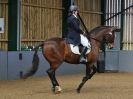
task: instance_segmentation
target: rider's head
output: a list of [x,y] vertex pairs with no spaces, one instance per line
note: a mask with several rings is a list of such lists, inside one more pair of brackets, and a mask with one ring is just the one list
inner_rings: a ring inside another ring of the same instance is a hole
[[71,5],[69,9],[69,12],[73,14],[77,14],[79,10],[79,7],[76,5]]

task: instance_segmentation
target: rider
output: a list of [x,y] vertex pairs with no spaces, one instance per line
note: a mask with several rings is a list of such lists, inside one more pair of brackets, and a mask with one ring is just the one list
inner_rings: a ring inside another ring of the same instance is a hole
[[78,19],[78,15],[79,9],[77,5],[71,5],[69,9],[69,13],[67,21],[68,26],[67,29],[68,29],[67,33],[67,37],[69,41],[69,43],[73,44],[74,45],[78,45],[82,44],[83,45],[83,49],[82,49],[80,58],[80,62],[82,62],[86,61],[85,58],[85,53],[86,53],[88,49],[88,43],[89,45],[88,40],[84,35],[86,33],[84,32],[80,29],[80,20]]

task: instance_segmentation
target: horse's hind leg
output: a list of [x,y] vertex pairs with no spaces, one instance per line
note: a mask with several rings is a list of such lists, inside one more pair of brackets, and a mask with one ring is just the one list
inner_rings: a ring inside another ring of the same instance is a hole
[[[82,82],[80,84],[77,89],[77,91],[79,94],[81,89],[88,79],[91,79],[92,77],[96,72],[96,68],[93,64],[93,67],[91,68],[88,66],[86,66],[86,76],[84,77],[83,78]],[[92,68],[93,70],[91,73]]]
[[62,89],[61,88],[59,85],[58,81],[56,79],[55,75],[55,71],[56,69],[51,68],[47,70],[47,73],[51,81],[53,86],[52,91],[56,93],[60,93]]

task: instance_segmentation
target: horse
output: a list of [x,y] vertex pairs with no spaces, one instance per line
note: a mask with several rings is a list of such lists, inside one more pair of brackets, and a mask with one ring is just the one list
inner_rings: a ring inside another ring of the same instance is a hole
[[[32,67],[28,72],[24,74],[21,71],[20,77],[23,79],[29,78],[28,77],[33,75],[37,71],[39,63],[39,58],[37,54],[39,47],[42,47],[42,53],[43,55],[50,65],[50,68],[46,71],[51,81],[52,85],[52,91],[55,93],[60,93],[62,90],[56,78],[55,72],[63,62],[66,62],[72,64],[80,64],[79,59],[80,61],[80,55],[79,55],[72,53],[72,52],[68,43],[66,43],[66,40],[62,38],[56,37],[55,37],[44,41],[36,46],[34,49],[35,52],[34,53],[32,63]],[[90,32],[86,34],[86,36],[89,40],[91,45],[91,50],[87,55],[86,53],[86,57],[88,61],[89,62],[84,63],[86,66],[86,71],[85,75],[82,80],[82,81],[79,85],[77,89],[77,92],[80,93],[80,91],[83,86],[87,80],[92,78],[92,76],[96,73],[97,69],[94,65],[94,64],[97,60],[99,53],[100,47],[102,43],[106,43],[108,47],[110,49],[114,47],[115,32],[114,31],[118,28],[111,26],[98,26],[90,31]]]

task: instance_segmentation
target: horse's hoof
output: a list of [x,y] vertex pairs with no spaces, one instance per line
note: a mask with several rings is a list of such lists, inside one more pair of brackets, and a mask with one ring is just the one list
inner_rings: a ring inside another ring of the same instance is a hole
[[78,87],[77,92],[78,93],[80,93],[80,89]]
[[55,88],[53,90],[55,94],[59,94],[63,91],[62,90],[60,86],[55,86]]
[[79,89],[78,91],[77,89],[77,93],[80,93]]

